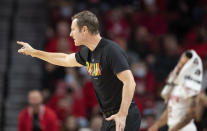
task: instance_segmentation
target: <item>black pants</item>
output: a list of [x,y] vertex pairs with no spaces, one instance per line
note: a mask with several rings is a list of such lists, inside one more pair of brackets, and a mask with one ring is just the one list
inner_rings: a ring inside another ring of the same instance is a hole
[[[128,114],[126,121],[126,123],[124,131],[139,131],[141,120],[140,112],[139,111],[135,103],[133,102],[132,102],[129,109]],[[108,121],[104,119],[106,118],[103,118],[101,131],[115,131],[116,129],[115,122],[114,120]]]

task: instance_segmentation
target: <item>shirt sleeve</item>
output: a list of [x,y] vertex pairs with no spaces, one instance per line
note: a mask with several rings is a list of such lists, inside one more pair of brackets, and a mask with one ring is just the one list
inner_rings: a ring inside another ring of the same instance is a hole
[[88,57],[88,52],[90,51],[86,48],[88,47],[82,47],[75,55],[76,61],[80,64],[86,66],[86,62]]
[[111,47],[107,49],[108,50],[104,52],[107,52],[107,63],[109,64],[108,66],[110,67],[114,74],[116,74],[122,71],[130,69],[129,68],[129,66],[126,54],[124,52],[119,46],[111,46]]
[[185,83],[186,87],[199,91],[201,90],[201,81],[200,81],[193,79],[191,80],[186,80]]
[[196,90],[186,87],[184,87],[183,90],[179,91],[182,92],[183,96],[184,100],[185,99],[195,96],[199,94],[199,92],[200,91]]
[[184,83],[186,87],[190,88],[194,90],[200,91],[202,86],[202,85],[201,81],[202,83],[203,73],[202,68],[197,68],[196,70],[191,73],[191,74],[186,76],[185,79],[185,83]]
[[201,80],[197,79],[194,78],[196,77],[186,77],[185,84],[185,91],[186,97],[190,97],[198,95],[199,91],[200,93],[201,87]]

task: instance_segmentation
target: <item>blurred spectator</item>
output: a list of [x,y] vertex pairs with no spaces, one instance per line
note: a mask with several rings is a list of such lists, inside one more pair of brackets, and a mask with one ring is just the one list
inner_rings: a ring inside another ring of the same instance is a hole
[[67,118],[64,124],[64,128],[63,131],[78,131],[79,127],[78,125],[78,121],[76,117],[74,116],[71,116],[67,117]]
[[29,92],[28,96],[28,100],[29,106],[25,108],[20,112],[18,122],[18,131],[59,131],[59,129],[58,120],[56,115],[53,110],[42,104],[43,99],[40,91],[36,90],[33,90]]
[[78,82],[78,71],[74,68],[65,68],[66,72],[66,74],[64,78],[64,80],[66,84],[67,85],[73,87],[73,88],[77,93],[79,89],[80,91],[80,84]]
[[134,24],[140,23],[139,24],[146,27],[150,33],[151,33],[156,36],[158,36],[166,34],[168,29],[166,18],[163,14],[165,12],[159,12],[156,5],[156,0],[143,0],[144,6],[144,10],[140,12],[139,11],[134,14]]
[[145,109],[143,113],[142,124],[141,122],[141,127],[140,131],[146,131],[149,127],[153,125],[155,121],[155,115],[153,111],[154,110],[147,108],[149,109]]
[[68,117],[72,115],[73,115],[78,118],[85,120],[86,114],[86,110],[84,101],[85,101],[82,96],[81,92],[76,92],[75,88],[71,86],[66,86],[63,93],[58,93],[58,92],[51,97],[47,103],[47,105],[53,109],[57,114],[59,121],[60,119],[60,124],[62,125],[66,119]]
[[156,0],[156,3],[158,10],[163,12],[166,11],[167,7],[166,3],[167,5],[167,1],[165,0]]
[[64,0],[60,1],[60,14],[62,18],[68,20],[71,16],[73,12],[73,6],[74,2],[72,0],[68,1],[67,0]]
[[105,20],[107,36],[112,39],[118,36],[127,38],[128,40],[130,33],[131,29],[127,19],[126,18],[123,11],[121,7],[117,7],[108,12],[106,12],[105,16]]
[[[193,10],[194,8],[192,7],[196,7],[198,2],[199,1],[189,0],[169,0],[167,1],[168,11],[168,20],[169,32],[174,34],[176,35],[178,39],[182,39],[184,35],[188,32],[191,27],[193,27],[193,18],[192,20]],[[197,20],[195,21],[199,21],[201,20]]]
[[71,15],[73,14],[74,10],[75,0],[69,0],[71,1],[65,0],[49,0],[50,17],[50,21],[49,21],[52,27],[54,27],[58,21],[63,20],[61,19],[68,20],[69,20]]
[[171,35],[166,35],[161,39],[160,44],[160,49],[157,55],[156,56],[155,63],[153,71],[155,74],[157,80],[159,81],[163,81],[176,64],[178,60],[179,56],[180,53],[179,48],[176,37],[175,37]]
[[69,68],[65,68],[66,72],[66,74],[64,80],[59,80],[59,81],[57,85],[55,94],[51,96],[47,103],[57,114],[61,124],[64,123],[64,122],[68,116],[73,115],[79,119],[80,119],[80,123],[81,121],[84,127],[85,126],[87,122],[86,119],[86,108],[84,96],[83,92],[77,79],[78,75],[76,69]]
[[197,53],[198,51],[199,56],[202,56],[200,57],[207,55],[207,30],[202,26],[200,27],[199,27],[195,29],[188,33],[188,35],[186,36],[184,49],[192,49],[196,50]]
[[58,81],[64,79],[66,73],[65,68],[58,66],[53,65],[49,63],[46,63],[45,66],[43,81],[43,86],[44,90],[49,90],[50,95],[53,94],[56,89],[56,87],[58,83]]
[[71,37],[69,37],[70,28],[68,22],[64,21],[59,21],[56,26],[56,36],[53,37],[49,42],[46,47],[46,51],[51,52],[55,52],[70,53],[75,52],[77,51],[77,47],[75,47],[74,42]]
[[134,31],[132,35],[132,37],[129,42],[129,49],[130,49],[138,54],[141,59],[144,59],[145,57],[153,52],[154,49],[155,51],[157,47],[156,47],[155,43],[151,42],[153,41],[152,35],[150,35],[146,27],[142,26],[137,26]]
[[91,82],[90,77],[89,73],[88,75],[87,67],[83,66],[79,68],[78,67],[78,71],[77,80],[80,80],[78,81],[80,85],[85,86],[83,85],[89,81]]
[[134,75],[134,77],[136,84],[134,96],[135,97],[135,101],[139,108],[141,113],[143,113],[144,108],[152,108],[154,105],[155,98],[156,92],[155,85],[155,78],[153,73],[149,71],[145,63],[143,62],[138,62],[134,64],[133,64],[131,68],[132,68],[132,72]]
[[125,51],[128,57],[129,66],[130,65],[131,65],[139,60],[139,55],[138,57],[137,53],[134,52],[129,49],[127,43],[127,38],[123,37],[117,37],[113,39],[114,41],[118,43],[121,48]]
[[87,113],[87,117],[89,118],[94,116],[95,115],[99,114],[98,101],[97,103],[95,92],[93,88],[94,88],[94,87],[91,81],[87,81],[84,85],[83,88],[84,98],[86,106]]
[[102,117],[97,115],[97,116],[92,117],[90,125],[90,128],[94,131],[101,131],[102,121]]
[[155,92],[155,78],[153,73],[148,70],[147,65],[143,62],[138,62],[134,64],[133,64],[131,68],[132,68],[132,71],[134,75],[136,84],[135,94],[140,95],[149,94],[153,96]]

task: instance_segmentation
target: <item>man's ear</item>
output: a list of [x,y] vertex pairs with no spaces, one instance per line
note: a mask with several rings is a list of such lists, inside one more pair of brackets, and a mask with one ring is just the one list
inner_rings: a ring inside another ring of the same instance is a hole
[[82,30],[84,33],[88,32],[88,30],[87,26],[83,26],[82,29]]

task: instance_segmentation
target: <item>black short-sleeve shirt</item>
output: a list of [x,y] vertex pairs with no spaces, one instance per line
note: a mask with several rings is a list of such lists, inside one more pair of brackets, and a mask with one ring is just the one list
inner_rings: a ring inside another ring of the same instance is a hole
[[115,109],[120,107],[122,98],[122,91],[123,83],[117,78],[116,74],[122,71],[127,70],[129,69],[129,65],[127,59],[127,57],[123,50],[114,42],[110,40],[103,38],[102,38],[98,44],[94,51],[91,51],[86,47],[81,48],[79,52],[77,52],[75,56],[78,63],[83,64],[81,65],[87,66],[87,70],[91,78],[94,85],[96,96],[98,100],[100,107],[103,112]]

